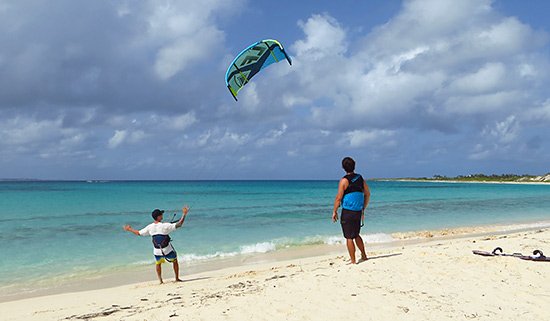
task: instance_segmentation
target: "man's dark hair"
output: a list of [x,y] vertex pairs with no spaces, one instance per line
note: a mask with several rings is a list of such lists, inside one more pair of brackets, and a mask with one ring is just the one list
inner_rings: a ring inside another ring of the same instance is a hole
[[345,157],[342,161],[342,166],[344,170],[348,173],[350,173],[354,171],[355,169],[355,161],[350,157]]

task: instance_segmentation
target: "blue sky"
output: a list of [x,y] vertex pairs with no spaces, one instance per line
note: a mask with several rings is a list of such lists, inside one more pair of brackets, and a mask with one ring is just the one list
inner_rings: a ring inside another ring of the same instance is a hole
[[[358,161],[357,170],[368,177],[404,177],[480,173],[546,173],[550,171],[550,93],[550,22],[544,16],[550,9],[548,1],[428,0],[392,1],[209,1],[85,1],[63,0],[51,2],[0,1],[0,178],[81,179],[333,179],[341,176],[340,158],[351,155]],[[239,102],[234,102],[223,80],[228,63],[246,46],[265,37],[279,39],[293,58],[293,65],[277,64],[266,69],[241,91]]]

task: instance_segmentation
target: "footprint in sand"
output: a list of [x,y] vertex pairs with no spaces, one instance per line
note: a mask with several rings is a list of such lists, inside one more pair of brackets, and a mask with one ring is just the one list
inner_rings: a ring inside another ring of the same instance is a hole
[[286,275],[273,275],[275,276],[265,279],[265,281],[273,280],[275,279],[286,278]]

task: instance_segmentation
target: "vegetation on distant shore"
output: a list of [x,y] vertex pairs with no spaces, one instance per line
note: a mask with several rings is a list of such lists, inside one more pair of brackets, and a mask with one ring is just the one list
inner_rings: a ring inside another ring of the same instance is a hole
[[435,180],[445,180],[468,181],[501,181],[508,182],[512,181],[531,180],[538,176],[525,174],[521,175],[513,174],[504,174],[498,175],[494,174],[490,175],[480,174],[473,174],[471,175],[467,175],[465,176],[461,175],[454,177],[448,177],[440,175],[434,175],[432,179]]
[[550,173],[548,173],[544,175],[535,175],[525,174],[521,175],[515,174],[499,174],[501,175],[493,174],[492,175],[480,174],[460,175],[458,176],[450,177],[443,175],[435,175],[432,177],[406,178],[400,178],[396,180],[405,180],[438,181],[453,181],[476,182],[550,182]]

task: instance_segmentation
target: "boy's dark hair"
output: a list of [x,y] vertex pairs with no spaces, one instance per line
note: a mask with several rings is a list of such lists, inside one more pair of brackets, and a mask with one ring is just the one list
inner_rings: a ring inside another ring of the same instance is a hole
[[354,171],[355,169],[355,161],[350,157],[345,157],[342,161],[342,166],[344,170],[348,173],[350,173]]
[[165,210],[154,209],[156,210],[153,210],[152,214],[152,218],[156,221],[158,217],[159,216],[163,215],[164,211]]

